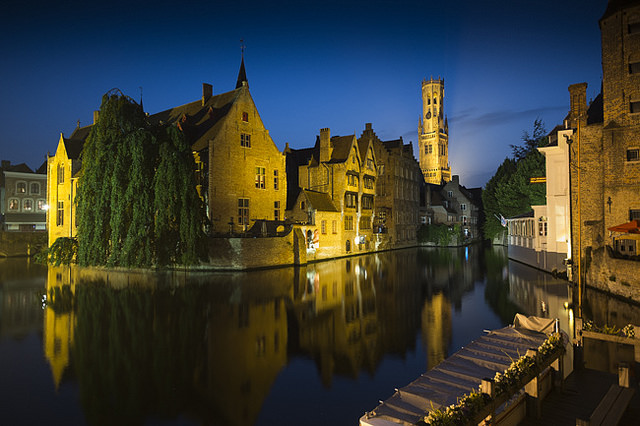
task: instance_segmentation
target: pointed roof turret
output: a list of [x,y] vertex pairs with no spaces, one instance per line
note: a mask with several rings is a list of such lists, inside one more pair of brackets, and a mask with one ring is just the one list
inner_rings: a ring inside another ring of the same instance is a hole
[[244,50],[245,48],[244,43],[241,47],[242,53],[241,60],[241,64],[240,68],[236,85],[236,89],[237,89],[243,86],[243,82],[248,82],[246,75],[245,67],[244,62]]

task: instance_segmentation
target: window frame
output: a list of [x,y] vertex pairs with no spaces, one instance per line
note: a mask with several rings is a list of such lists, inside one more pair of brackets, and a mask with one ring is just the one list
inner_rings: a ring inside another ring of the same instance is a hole
[[261,166],[256,166],[255,169],[255,188],[258,189],[266,189],[266,168]]
[[626,161],[629,162],[634,163],[640,161],[640,148],[638,147],[630,147],[626,149]]
[[[10,212],[19,212],[21,209],[21,204],[19,199],[14,197],[12,197],[8,199],[7,204],[7,211]],[[15,202],[15,208],[11,208],[12,202]]]
[[244,148],[251,148],[251,134],[242,132],[241,134],[240,132],[240,146]]
[[249,226],[250,198],[238,198],[238,204],[237,202],[238,212],[238,224],[242,226],[242,225]]
[[[28,186],[26,181],[25,181],[19,180],[21,181],[16,181],[16,194],[27,194],[27,192]],[[23,190],[21,190],[21,187],[23,187]]]

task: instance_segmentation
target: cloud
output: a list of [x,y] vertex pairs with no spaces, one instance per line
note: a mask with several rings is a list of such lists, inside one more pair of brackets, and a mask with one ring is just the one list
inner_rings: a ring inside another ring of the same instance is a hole
[[550,113],[566,111],[566,105],[551,106],[522,110],[497,110],[481,113],[478,108],[468,108],[453,116],[449,120],[450,127],[454,125],[461,129],[467,126],[480,126],[506,124],[516,121],[519,121],[525,118],[545,116]]

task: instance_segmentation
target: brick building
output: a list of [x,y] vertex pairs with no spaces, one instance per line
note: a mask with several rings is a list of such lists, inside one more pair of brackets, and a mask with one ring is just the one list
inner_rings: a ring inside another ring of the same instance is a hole
[[153,121],[177,124],[189,141],[196,156],[200,193],[207,205],[207,212],[214,233],[221,234],[246,232],[256,221],[283,220],[287,193],[287,184],[285,174],[285,156],[276,146],[264,125],[250,93],[243,59],[242,61],[235,90],[214,96],[212,85],[203,84],[203,92],[200,100],[155,114],[148,118]]
[[[286,217],[298,218],[307,214],[304,207],[298,202],[300,191],[312,191],[324,194],[333,203],[340,213],[340,253],[344,254],[375,249],[377,240],[373,233],[373,221],[375,214],[374,203],[377,174],[377,160],[373,148],[370,143],[359,144],[355,135],[330,137],[330,128],[322,128],[314,147],[300,150],[295,150],[288,147],[284,150],[287,155],[287,175],[290,191]],[[310,217],[302,223],[309,225],[311,221]]]
[[0,210],[2,230],[11,231],[44,231],[46,223],[46,171],[44,164],[35,172],[25,164],[11,165],[10,161],[2,160],[0,172]]
[[579,264],[588,283],[594,285],[615,285],[617,275],[617,282],[638,283],[637,272],[640,268],[637,261],[629,260],[621,263],[614,259],[617,241],[628,239],[627,250],[636,241],[632,234],[625,238],[610,229],[633,220],[640,220],[640,0],[610,0],[600,23],[602,46],[602,66],[603,72],[602,91],[588,106],[586,100],[586,83],[570,85],[570,110],[565,126],[573,130],[570,153],[571,211],[571,226],[574,279]]
[[[202,99],[148,116],[151,123],[175,123],[184,133],[194,152],[197,167],[198,191],[205,202],[214,234],[233,234],[244,233],[257,221],[280,221],[284,219],[287,187],[285,172],[285,156],[278,149],[266,129],[250,94],[244,64],[242,59],[235,90],[214,96],[212,85],[203,83]],[[51,213],[49,217],[50,244],[59,236],[75,236],[75,224],[73,202],[76,192],[76,175],[80,168],[79,155],[92,126],[77,128],[68,140],[61,135],[56,154],[49,159],[49,180]]]
[[426,183],[440,184],[451,180],[451,169],[448,159],[448,121],[444,114],[444,79],[439,78],[422,81],[422,92],[423,114],[419,121],[418,133],[419,137],[419,162]]
[[[77,127],[70,137],[66,139],[61,132],[57,148],[53,156],[47,156],[47,203],[49,207],[47,219],[48,239],[49,247],[58,237],[75,237],[77,233],[77,227],[75,197],[77,193],[78,174],[81,169],[80,155],[85,141],[89,134],[91,126]],[[97,111],[94,115],[94,124],[98,116]]]
[[376,184],[376,215],[374,221],[374,232],[387,233],[392,247],[411,246],[417,244],[417,230],[420,224],[419,212],[420,204],[420,190],[423,179],[420,167],[413,154],[413,144],[404,144],[402,138],[388,141],[381,141],[373,131],[371,123],[366,123],[365,128],[358,140],[362,150],[366,143],[370,143],[374,150],[377,160],[378,178]]

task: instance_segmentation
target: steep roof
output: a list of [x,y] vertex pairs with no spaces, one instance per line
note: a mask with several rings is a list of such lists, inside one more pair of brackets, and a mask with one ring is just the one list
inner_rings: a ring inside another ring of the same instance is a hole
[[153,123],[176,123],[183,132],[187,140],[192,146],[192,150],[199,151],[208,147],[208,141],[214,139],[217,135],[222,127],[224,120],[243,89],[241,88],[214,96],[209,97],[204,103],[200,100],[166,110],[149,116],[149,120]]
[[75,160],[79,159],[82,151],[85,140],[67,138],[63,138],[65,149],[67,153],[67,157],[70,159]]
[[21,164],[11,165],[6,165],[1,169],[4,171],[14,172],[29,173],[34,173],[33,170],[24,163],[19,163]]
[[329,194],[325,193],[308,190],[304,189],[302,191],[313,208],[319,211],[339,212]]
[[352,145],[355,135],[351,135],[347,136],[335,136],[331,138],[331,142],[333,149],[330,162],[334,163],[345,162],[349,157],[351,151]]
[[243,86],[242,82],[248,82],[246,75],[245,67],[244,62],[244,57],[242,57],[241,64],[238,76],[236,85],[236,89],[237,89]]

